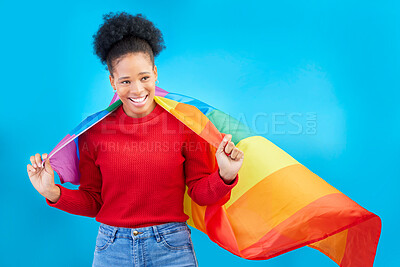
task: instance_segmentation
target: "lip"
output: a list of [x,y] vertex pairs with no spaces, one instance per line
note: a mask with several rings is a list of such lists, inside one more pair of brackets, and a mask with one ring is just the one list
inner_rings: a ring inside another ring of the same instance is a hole
[[131,98],[136,99],[141,98],[146,96],[148,95],[142,95],[144,96],[135,97],[137,96],[133,97],[132,96],[127,98]]
[[[134,102],[128,98],[129,102],[136,107],[140,107],[144,106],[147,102],[148,98],[148,95],[146,95],[146,97],[144,101],[139,103],[136,103]],[[134,100],[136,97],[135,98],[132,97]],[[142,97],[138,97],[136,98],[140,98]]]

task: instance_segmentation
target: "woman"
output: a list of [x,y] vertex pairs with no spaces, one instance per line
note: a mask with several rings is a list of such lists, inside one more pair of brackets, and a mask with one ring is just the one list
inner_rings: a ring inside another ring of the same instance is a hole
[[[216,202],[228,193],[238,183],[238,172],[242,165],[244,155],[231,141],[231,135],[226,135],[215,154],[218,165],[218,171],[212,172],[210,149],[205,141],[155,102],[155,83],[157,79],[157,68],[154,63],[154,59],[164,47],[162,34],[153,24],[140,14],[135,16],[122,12],[116,14],[110,13],[103,16],[105,21],[94,37],[94,46],[95,52],[109,71],[110,82],[123,104],[106,117],[81,135],[78,142],[79,156],[80,185],[78,190],[68,189],[54,182],[54,172],[47,158],[47,154],[31,156],[27,169],[31,181],[36,190],[45,197],[49,205],[73,214],[95,217],[100,223],[94,254],[93,266],[130,266],[134,264],[150,266],[198,266],[191,238],[191,231],[186,222],[189,217],[183,212],[183,198],[187,184],[189,196],[200,205],[209,205]],[[45,166],[40,168],[42,161],[46,161]]]

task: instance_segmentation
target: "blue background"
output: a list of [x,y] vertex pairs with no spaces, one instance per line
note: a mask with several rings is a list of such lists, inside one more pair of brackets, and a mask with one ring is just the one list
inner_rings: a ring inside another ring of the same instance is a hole
[[[3,167],[0,200],[2,239],[0,243],[0,266],[91,266],[99,222],[92,218],[73,215],[48,206],[43,198],[31,185],[26,169],[30,155],[47,153],[74,127],[87,116],[107,106],[113,96],[107,73],[92,50],[92,36],[102,22],[102,14],[112,11],[126,11],[133,14],[142,13],[162,31],[167,48],[156,58],[161,88],[194,97],[243,120],[326,181],[365,208],[381,217],[383,225],[374,266],[392,266],[398,262],[394,249],[398,247],[399,173],[399,102],[400,9],[397,1],[274,1],[18,1],[14,2],[1,0],[0,4],[2,97],[1,114],[1,160]],[[209,240],[202,232],[194,230],[192,236],[200,266],[338,266],[320,251],[304,247],[265,261],[246,260],[231,254]],[[290,121],[291,114],[295,114],[296,125]],[[310,123],[307,113],[316,115]],[[70,184],[63,184],[69,188],[77,188]]]

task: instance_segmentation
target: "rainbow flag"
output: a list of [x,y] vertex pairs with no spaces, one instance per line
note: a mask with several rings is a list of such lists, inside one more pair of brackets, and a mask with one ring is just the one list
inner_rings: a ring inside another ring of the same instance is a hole
[[[381,218],[362,207],[301,164],[284,151],[262,136],[258,136],[249,128],[234,118],[207,104],[191,97],[166,91],[156,86],[155,101],[209,143],[211,150],[214,154],[224,135],[228,133],[232,135],[232,141],[246,155],[239,173],[238,183],[220,202],[207,206],[198,206],[185,191],[184,204],[185,213],[190,217],[187,224],[205,233],[214,242],[231,253],[243,258],[253,260],[265,260],[304,246],[308,246],[318,250],[329,257],[340,266],[364,267],[373,265],[381,230]],[[69,182],[78,185],[80,177],[78,166],[79,160],[78,141],[79,135],[101,120],[122,104],[116,93],[107,109],[95,113],[84,120],[59,142],[49,155],[51,165],[60,177],[61,183]],[[218,168],[214,155],[214,166]]]

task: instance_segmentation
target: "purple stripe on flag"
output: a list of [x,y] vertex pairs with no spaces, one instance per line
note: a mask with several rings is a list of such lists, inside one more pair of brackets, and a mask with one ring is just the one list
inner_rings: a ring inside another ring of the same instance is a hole
[[[54,156],[50,157],[50,164],[53,169],[59,176],[61,183],[69,182],[76,185],[79,185],[80,175],[79,170],[78,172],[79,166],[79,161],[77,152],[76,143],[71,141],[54,154]],[[77,137],[75,135],[71,136],[68,134],[59,144],[56,148],[54,148],[50,154],[54,151],[59,147],[67,142],[67,139],[72,140]]]
[[54,150],[51,150],[51,151],[48,156],[49,156],[50,159],[56,151],[66,143],[75,138],[75,135],[73,135],[67,134],[56,146],[56,147],[52,149]]

